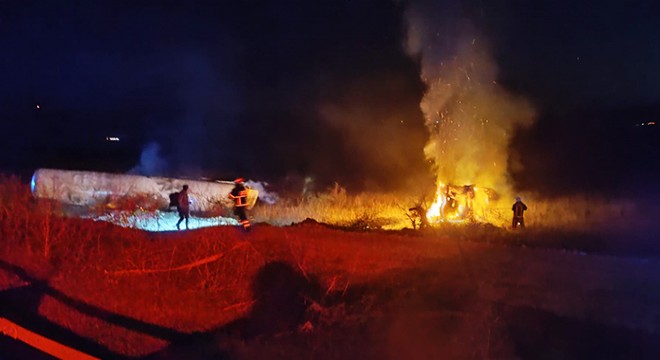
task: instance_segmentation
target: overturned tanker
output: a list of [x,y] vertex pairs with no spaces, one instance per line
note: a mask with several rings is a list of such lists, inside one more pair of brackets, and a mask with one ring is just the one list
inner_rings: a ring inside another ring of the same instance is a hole
[[[181,190],[184,184],[188,185],[191,211],[204,213],[216,211],[220,208],[231,206],[231,201],[227,196],[234,186],[233,181],[208,181],[134,175],[84,171],[75,171],[52,169],[37,169],[33,175],[31,182],[31,190],[34,197],[44,199],[56,200],[64,204],[91,207],[103,206],[111,208],[115,207],[125,199],[137,199],[141,206],[163,210],[170,208],[170,195]],[[248,208],[254,207],[258,197],[258,191],[248,188]]]

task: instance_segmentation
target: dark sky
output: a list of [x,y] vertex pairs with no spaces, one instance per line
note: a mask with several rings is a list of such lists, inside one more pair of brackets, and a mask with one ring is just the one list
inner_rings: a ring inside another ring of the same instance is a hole
[[634,188],[655,189],[660,177],[660,132],[658,128],[642,128],[634,124],[660,120],[660,29],[660,23],[655,19],[660,12],[659,3],[652,1],[527,1],[511,0],[500,2],[479,14],[480,24],[491,35],[492,47],[500,67],[501,81],[509,90],[523,95],[534,103],[538,110],[536,125],[527,131],[521,131],[512,144],[525,166],[519,171],[513,170],[514,178],[520,187],[563,193],[591,191],[629,193]]
[[[261,179],[275,179],[287,176],[314,176],[320,181],[387,188],[401,185],[428,172],[422,151],[427,135],[419,105],[424,92],[419,62],[405,53],[406,8],[417,1],[39,1],[0,1],[0,114],[4,130],[2,169],[7,172],[30,171],[37,167],[127,171],[140,163],[140,152],[149,144],[157,144],[164,165],[151,170],[170,176],[201,175],[228,178],[239,175]],[[474,1],[436,2],[448,9],[444,16],[461,17],[475,25],[487,40],[500,73],[499,82],[512,92],[531,100],[539,115],[535,125],[513,139],[513,151],[524,166],[512,170],[519,188],[550,190],[590,187],[584,176],[605,176],[611,187],[649,164],[634,162],[636,151],[655,151],[657,136],[638,135],[632,123],[660,115],[660,31],[658,7],[651,2],[595,1]],[[122,138],[118,144],[103,140],[110,135]],[[539,181],[555,175],[557,182]],[[654,171],[646,169],[639,173],[648,176]]]
[[655,1],[540,1],[504,0],[495,4],[481,6],[475,13],[476,22],[483,26],[493,45],[493,50],[499,61],[502,74],[512,89],[521,92],[534,99],[540,105],[551,107],[559,105],[576,107],[649,103],[657,101],[660,96],[660,68],[654,65],[660,61],[660,25],[656,19],[660,7]]

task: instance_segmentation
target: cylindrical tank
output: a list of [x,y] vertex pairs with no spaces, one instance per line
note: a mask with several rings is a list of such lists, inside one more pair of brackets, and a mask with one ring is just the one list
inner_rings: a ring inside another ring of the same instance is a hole
[[[169,203],[169,195],[182,189],[184,183],[190,187],[188,191],[191,204],[191,211],[205,212],[214,210],[221,206],[231,206],[231,201],[228,197],[229,192],[233,189],[234,183],[230,181],[206,181],[133,175],[83,171],[75,171],[52,169],[37,169],[33,175],[31,182],[31,192],[37,198],[56,200],[66,204],[84,206],[97,206],[101,204],[109,204],[116,199],[126,197],[141,197],[162,205],[165,209]],[[248,189],[248,208],[253,207],[258,197],[258,192],[253,189]]]

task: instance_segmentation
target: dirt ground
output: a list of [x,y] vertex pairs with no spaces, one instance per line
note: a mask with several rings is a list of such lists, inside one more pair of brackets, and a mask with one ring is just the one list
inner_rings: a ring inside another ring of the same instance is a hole
[[[247,235],[232,227],[153,235],[145,241],[124,246],[125,259],[108,250],[91,259],[90,268],[68,267],[60,263],[45,275],[28,262],[5,252],[0,262],[1,316],[100,358],[176,359],[183,358],[270,359],[654,359],[660,357],[660,260],[654,256],[644,257],[636,253],[616,254],[608,244],[620,241],[598,235],[580,243],[581,234],[563,234],[550,231],[510,232],[490,229],[474,231],[395,231],[353,232],[310,223],[287,227],[257,226]],[[21,350],[4,344],[1,359],[21,358]],[[149,255],[150,262],[139,264],[137,250]],[[201,253],[191,247],[202,240],[209,243]],[[151,270],[169,268],[167,272]]]

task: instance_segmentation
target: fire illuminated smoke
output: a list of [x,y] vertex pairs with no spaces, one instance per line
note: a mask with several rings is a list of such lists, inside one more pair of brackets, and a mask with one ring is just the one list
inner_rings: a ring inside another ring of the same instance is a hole
[[413,2],[407,13],[408,27],[407,52],[421,61],[421,77],[428,87],[420,105],[430,137],[424,151],[436,174],[437,190],[435,201],[428,211],[427,216],[431,222],[464,220],[468,219],[501,224],[504,220],[496,209],[498,197],[507,200],[512,198],[512,188],[508,171],[509,153],[509,144],[517,127],[531,125],[534,118],[534,110],[528,102],[509,93],[497,83],[497,68],[488,52],[484,39],[465,18],[459,17],[461,9],[437,2]]

